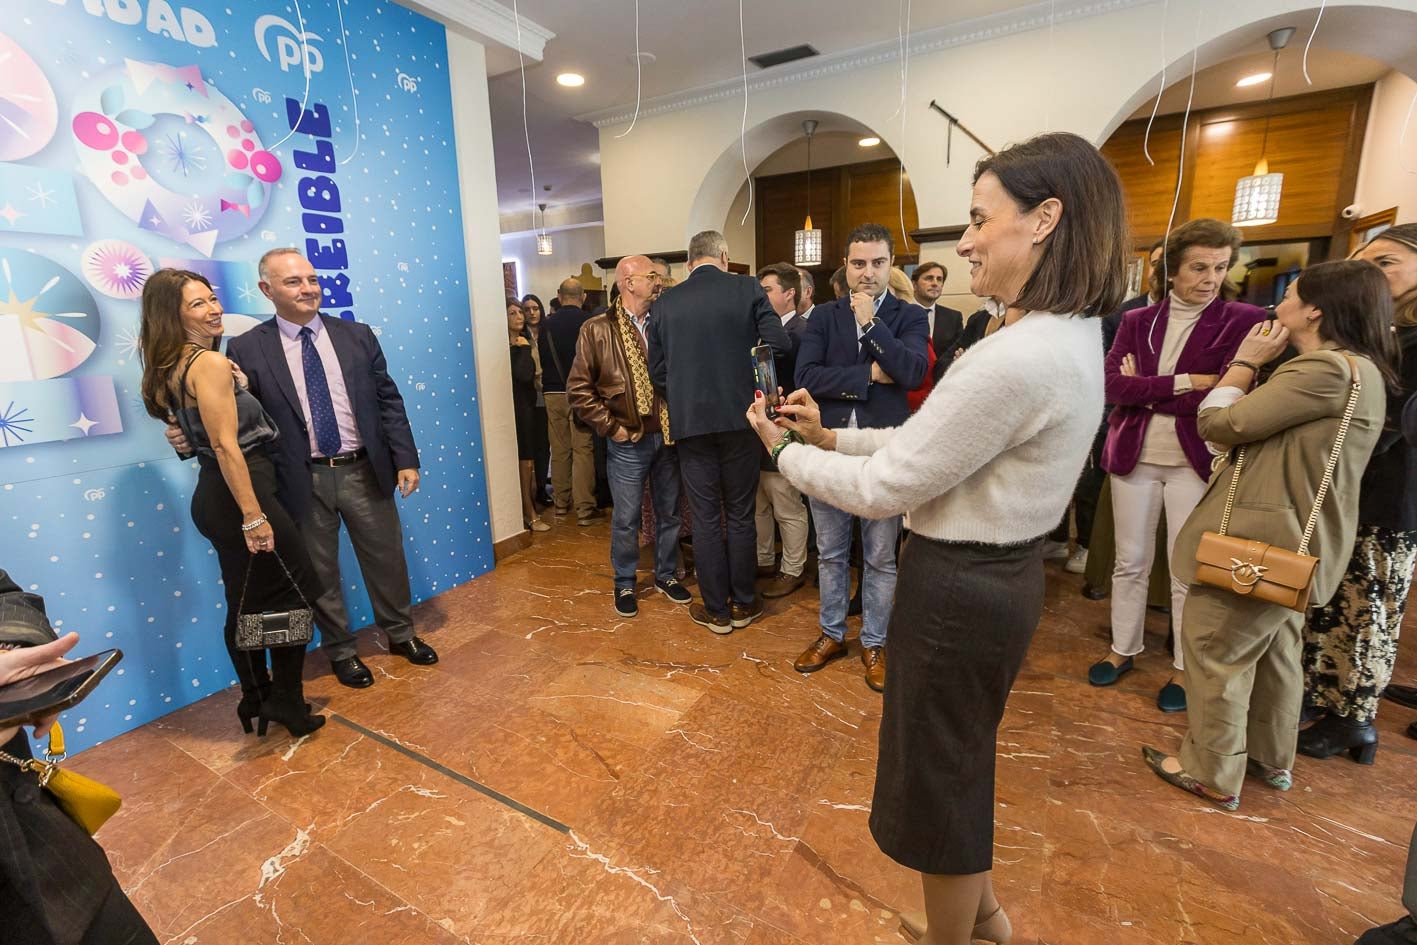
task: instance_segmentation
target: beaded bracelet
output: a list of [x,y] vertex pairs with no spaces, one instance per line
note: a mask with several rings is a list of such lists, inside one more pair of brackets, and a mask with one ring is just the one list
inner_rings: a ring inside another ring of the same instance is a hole
[[1235,359],[1228,363],[1225,368],[1226,372],[1230,368],[1237,365],[1247,368],[1257,375],[1259,372],[1259,367],[1251,362],[1243,360]]
[[240,527],[243,532],[249,532],[254,530],[267,522],[268,520],[266,515],[263,514],[256,519],[248,523],[243,523]]
[[786,446],[792,443],[803,443],[801,436],[794,431],[788,430],[782,436],[771,452],[771,458],[774,463],[778,461],[779,456]]

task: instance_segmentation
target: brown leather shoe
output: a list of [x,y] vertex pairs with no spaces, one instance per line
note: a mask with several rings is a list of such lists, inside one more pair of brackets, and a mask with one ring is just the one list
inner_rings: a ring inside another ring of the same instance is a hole
[[878,692],[884,692],[886,677],[886,666],[883,647],[863,647],[861,659],[865,669],[865,679],[869,687]]
[[778,573],[776,564],[771,564],[767,565],[758,565],[756,568],[756,577],[760,579],[771,578]]
[[716,634],[724,635],[732,633],[734,627],[728,617],[714,616],[709,614],[703,604],[699,603],[689,605],[688,612],[692,621],[709,629]]
[[806,580],[802,575],[790,576],[783,574],[779,574],[770,581],[762,586],[761,591],[762,597],[770,599],[785,597],[802,587]]
[[735,603],[731,604],[731,627],[736,630],[745,628],[764,613],[762,599],[758,598],[746,606]]
[[821,669],[832,661],[847,654],[847,645],[843,642],[837,642],[824,633],[794,661],[794,669],[802,674],[811,673]]

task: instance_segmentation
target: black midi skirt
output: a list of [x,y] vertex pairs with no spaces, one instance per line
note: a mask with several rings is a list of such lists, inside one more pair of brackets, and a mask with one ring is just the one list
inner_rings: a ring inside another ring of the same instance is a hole
[[887,670],[876,782],[869,827],[881,850],[900,864],[927,874],[974,874],[992,869],[996,735],[1008,696],[1043,611],[1044,581],[1040,539],[1018,546],[946,543],[911,534],[900,556],[895,602],[887,633]]

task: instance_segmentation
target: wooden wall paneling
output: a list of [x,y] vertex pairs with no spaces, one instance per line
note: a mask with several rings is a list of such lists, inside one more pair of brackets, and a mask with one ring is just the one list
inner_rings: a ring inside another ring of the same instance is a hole
[[[1152,129],[1149,145],[1144,151],[1146,122],[1130,122],[1120,127],[1100,150],[1116,169],[1123,182],[1126,193],[1131,246],[1137,247],[1148,246],[1165,233],[1175,197],[1177,169],[1180,155],[1181,135],[1180,122],[1159,122]],[[1146,150],[1155,162],[1154,166],[1147,161]]]
[[901,232],[901,169],[897,159],[885,160],[853,165],[842,168],[847,178],[848,200],[848,230],[863,223],[874,222],[885,226],[894,236],[899,255],[905,251],[908,232],[919,228],[918,210],[908,175],[904,181],[904,233]]
[[[792,261],[795,249],[795,232],[803,225],[807,206],[806,198],[807,176],[804,171],[755,179],[755,225],[757,237],[756,263],[758,267],[782,261]],[[830,255],[830,248],[833,237],[833,206],[835,202],[837,168],[813,170],[811,184],[812,194],[811,205],[814,228],[823,229],[824,258]]]

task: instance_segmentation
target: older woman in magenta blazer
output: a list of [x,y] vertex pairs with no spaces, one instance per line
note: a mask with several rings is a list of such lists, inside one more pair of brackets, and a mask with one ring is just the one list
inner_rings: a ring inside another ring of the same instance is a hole
[[[1238,229],[1215,219],[1197,219],[1175,229],[1167,243],[1163,260],[1169,293],[1160,303],[1126,313],[1106,360],[1106,393],[1113,407],[1101,467],[1110,474],[1116,538],[1116,562],[1113,580],[1110,654],[1089,669],[1089,681],[1096,686],[1111,685],[1133,668],[1133,658],[1143,651],[1148,579],[1155,553],[1155,537],[1162,509],[1166,510],[1169,547],[1205,491],[1212,457],[1196,428],[1196,411],[1251,327],[1264,319],[1264,311],[1256,306],[1222,300],[1219,292],[1242,241]],[[1180,646],[1174,656],[1175,673],[1158,694],[1158,708],[1178,712],[1186,708],[1185,689],[1177,682],[1184,668]],[[1172,571],[1172,615],[1180,617],[1188,591]]]

